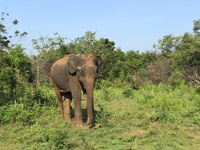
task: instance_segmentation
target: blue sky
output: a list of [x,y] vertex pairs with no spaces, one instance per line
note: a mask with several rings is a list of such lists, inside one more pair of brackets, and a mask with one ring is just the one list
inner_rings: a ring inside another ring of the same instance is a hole
[[36,52],[33,48],[31,40],[40,37],[40,35],[45,36],[52,36],[54,32],[58,32],[63,37],[70,39],[74,39],[83,36],[87,30],[88,31],[96,32],[96,38],[109,38],[109,40],[114,41],[117,47],[119,47],[124,51],[133,50],[146,51],[152,49],[152,45],[164,36],[170,34],[172,34],[176,36],[184,34],[186,32],[192,32],[193,24],[194,20],[200,19],[200,0],[149,0],[81,0],[31,0],[17,0],[19,1],[11,0],[0,0],[0,12],[5,11],[10,14],[6,21],[7,22],[17,19],[20,23],[13,29],[17,29],[20,31],[24,31],[28,32],[28,36],[22,41],[27,53],[32,54]]

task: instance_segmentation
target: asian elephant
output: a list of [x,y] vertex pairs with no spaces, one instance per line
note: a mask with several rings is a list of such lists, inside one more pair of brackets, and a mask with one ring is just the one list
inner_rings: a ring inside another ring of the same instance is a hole
[[[71,105],[72,98],[74,101],[75,126],[81,126],[83,125],[81,107],[81,90],[85,96],[86,100],[87,114],[87,124],[90,128],[94,126],[94,109],[93,94],[95,82],[95,79],[101,67],[103,62],[100,56],[96,56],[92,54],[70,54],[58,60],[52,65],[50,74],[54,87],[56,95],[61,112],[62,117],[67,121],[71,121],[70,111],[71,109]],[[65,102],[65,105],[62,103]]]

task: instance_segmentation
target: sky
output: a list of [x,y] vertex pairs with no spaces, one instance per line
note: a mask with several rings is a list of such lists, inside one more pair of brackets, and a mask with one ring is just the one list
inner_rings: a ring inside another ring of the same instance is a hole
[[153,44],[156,44],[158,40],[163,38],[163,36],[171,34],[175,36],[183,35],[186,32],[192,32],[193,26],[193,21],[200,19],[200,0],[124,0],[17,0],[0,0],[0,12],[5,12],[9,13],[9,17],[7,17],[5,22],[6,26],[16,18],[20,23],[15,27],[11,27],[22,32],[26,31],[29,34],[21,42],[26,49],[27,54],[34,54],[37,52],[33,48],[31,40],[33,39],[37,39],[41,36],[47,36],[52,37],[54,32],[58,32],[62,37],[66,37],[69,41],[84,36],[85,32],[89,31],[96,32],[96,39],[105,38],[115,42],[115,46],[125,52],[131,50],[137,50],[141,52],[147,51],[152,49]]

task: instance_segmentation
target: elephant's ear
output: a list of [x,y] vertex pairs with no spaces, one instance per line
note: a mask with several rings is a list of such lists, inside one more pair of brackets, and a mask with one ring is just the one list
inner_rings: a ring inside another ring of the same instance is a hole
[[97,56],[96,59],[96,64],[98,68],[98,72],[102,69],[103,63],[103,61],[101,57],[99,56]]
[[69,56],[67,63],[67,68],[68,68],[70,73],[72,74],[76,72],[77,70],[77,65],[78,57],[73,55],[71,56]]

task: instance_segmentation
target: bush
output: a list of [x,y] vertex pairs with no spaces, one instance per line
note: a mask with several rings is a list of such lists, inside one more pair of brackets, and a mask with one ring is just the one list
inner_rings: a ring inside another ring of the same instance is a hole
[[33,106],[21,104],[12,104],[0,107],[0,124],[18,123],[23,123],[21,124],[28,125],[33,124],[41,117],[43,117],[43,121],[45,122],[49,119],[46,117],[54,117],[54,115],[50,116],[48,115],[51,114],[58,114],[58,112],[57,107],[42,106],[40,103],[35,103],[31,105]]
[[103,104],[99,104],[98,102],[98,107],[99,109],[96,113],[95,120],[99,125],[99,126],[103,125],[102,126],[108,125],[109,121],[108,123],[110,115],[110,114],[106,109],[105,105]]
[[49,143],[48,144],[49,149],[56,150],[69,149],[75,146],[74,145],[70,140],[69,141],[70,135],[68,135],[69,131],[65,129],[63,131],[63,129],[61,130],[56,130],[51,133],[46,135],[45,138],[46,140],[44,141]]
[[0,109],[0,123],[3,124],[19,122],[21,122],[25,124],[29,124],[33,123],[33,120],[30,118],[32,118],[33,112],[32,112],[25,108],[23,104],[15,104],[13,105],[1,106]]
[[[194,122],[198,124],[199,122],[200,124],[199,110],[200,100],[199,102],[200,96],[195,91],[195,89],[187,85],[183,84],[176,88],[172,87],[169,85],[159,84],[158,86],[147,84],[146,84],[138,91],[134,91],[136,92],[134,95],[138,102],[139,103],[140,103],[142,107],[148,108],[149,110],[146,114],[146,115],[149,119],[153,121],[158,120],[165,123],[172,123],[177,124]],[[183,120],[183,117],[188,117],[188,121]]]
[[42,104],[44,104],[48,106],[53,106],[57,105],[57,103],[55,93],[53,87],[54,86],[46,85],[41,85],[43,86],[39,86],[37,89],[33,98],[33,100],[38,102]]
[[132,97],[133,93],[133,90],[129,88],[128,88],[124,90],[123,90],[122,94],[126,97]]
[[153,84],[166,83],[167,83],[169,78],[171,75],[173,71],[173,69],[171,65],[169,60],[157,60],[157,61],[149,65],[148,65],[146,69],[147,69],[148,78]]

